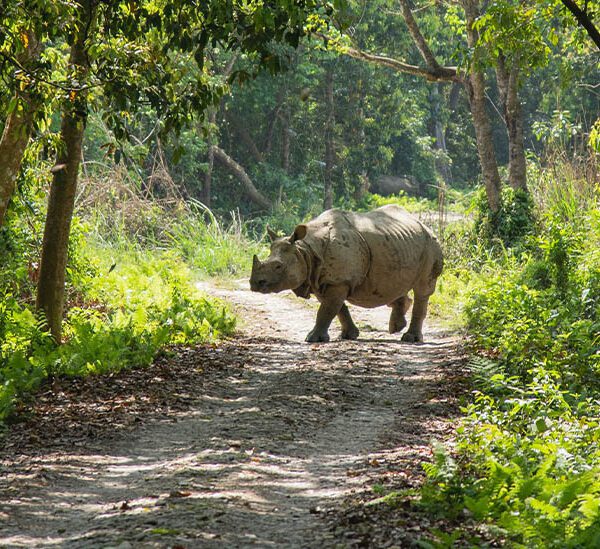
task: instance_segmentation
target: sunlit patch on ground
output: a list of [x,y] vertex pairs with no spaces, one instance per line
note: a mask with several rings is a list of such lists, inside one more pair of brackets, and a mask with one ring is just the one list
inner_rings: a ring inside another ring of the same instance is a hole
[[367,543],[386,531],[382,524],[369,526],[368,520],[341,533],[336,525],[344,521],[352,502],[372,498],[372,485],[416,487],[423,479],[421,461],[431,459],[431,440],[448,438],[457,409],[453,378],[457,373],[456,339],[440,330],[430,329],[423,345],[406,345],[384,331],[390,309],[352,310],[358,322],[373,327],[357,341],[339,341],[324,345],[309,345],[302,342],[314,319],[314,308],[280,296],[260,296],[241,290],[205,289],[234,301],[243,322],[241,335],[219,347],[209,346],[173,350],[149,368],[84,380],[57,380],[61,390],[43,393],[7,435],[0,465],[0,545],[28,547],[82,547],[117,546],[125,541],[133,546],[236,547],[251,545],[281,547],[325,547],[360,539]]

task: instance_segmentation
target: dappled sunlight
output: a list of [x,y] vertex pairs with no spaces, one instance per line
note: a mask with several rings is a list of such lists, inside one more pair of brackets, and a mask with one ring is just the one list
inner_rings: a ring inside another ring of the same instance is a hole
[[[107,538],[158,547],[165,542],[216,547],[255,544],[266,547],[306,543],[315,538],[314,522],[327,506],[335,506],[370,483],[402,479],[411,484],[421,477],[420,461],[431,459],[430,440],[444,435],[455,412],[451,397],[439,386],[447,368],[452,369],[455,340],[435,327],[425,334],[429,341],[421,345],[406,345],[384,331],[390,310],[356,311],[357,319],[374,327],[360,341],[339,341],[324,345],[308,345],[301,341],[313,320],[313,312],[282,296],[268,296],[269,315],[249,317],[240,338],[217,347],[201,347],[185,355],[191,369],[204,370],[209,363],[220,364],[219,369],[207,369],[202,385],[178,388],[178,394],[195,394],[194,404],[160,416],[130,433],[112,435],[109,446],[93,438],[81,446],[13,461],[5,457],[2,465],[0,513],[8,518],[0,536],[0,545],[29,546],[93,547]],[[243,300],[244,306],[253,307],[253,293],[216,290],[223,297]],[[130,402],[143,402],[143,384],[138,395]],[[168,383],[166,372],[160,376]]]

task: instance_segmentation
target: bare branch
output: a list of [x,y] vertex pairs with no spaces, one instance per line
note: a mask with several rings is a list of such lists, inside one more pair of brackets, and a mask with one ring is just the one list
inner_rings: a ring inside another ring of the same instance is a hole
[[256,187],[247,173],[241,165],[239,164],[217,145],[213,145],[211,149],[214,153],[214,158],[231,172],[242,184],[249,198],[264,210],[269,210],[272,208],[272,204],[269,199],[264,196]]
[[440,68],[440,66],[420,31],[412,12],[408,0],[399,0],[402,10],[402,14],[406,24],[416,46],[425,62],[430,69],[435,71]]
[[381,55],[372,54],[359,49],[348,47],[344,47],[343,52],[351,57],[391,68],[396,71],[423,77],[432,82],[445,81],[452,81],[461,82],[462,80],[456,66],[445,67],[437,65],[437,68],[427,67],[422,67],[405,63],[396,59]]

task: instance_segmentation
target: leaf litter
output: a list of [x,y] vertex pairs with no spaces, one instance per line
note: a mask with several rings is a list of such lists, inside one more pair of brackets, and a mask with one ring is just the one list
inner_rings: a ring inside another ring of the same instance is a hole
[[424,480],[421,463],[432,459],[431,440],[451,440],[458,411],[457,399],[464,388],[463,358],[456,337],[430,325],[424,345],[406,345],[384,331],[389,309],[351,310],[359,324],[372,327],[356,341],[337,341],[324,345],[308,345],[301,340],[314,322],[314,307],[281,295],[255,295],[242,288],[224,290],[204,283],[203,290],[232,301],[242,321],[238,336],[216,345],[166,349],[151,366],[83,379],[55,379],[20,409],[0,442],[0,546],[19,547],[390,547],[411,546],[430,526],[445,527],[412,511],[409,499],[386,501],[385,493],[416,489]]

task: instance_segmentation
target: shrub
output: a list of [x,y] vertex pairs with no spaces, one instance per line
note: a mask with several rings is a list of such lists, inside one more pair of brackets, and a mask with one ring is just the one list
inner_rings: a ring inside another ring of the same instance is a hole
[[[467,284],[465,316],[473,350],[487,356],[472,361],[477,392],[459,429],[454,455],[437,451],[435,462],[426,466],[428,480],[421,493],[420,506],[459,522],[465,515],[474,519],[495,539],[504,539],[509,546],[538,548],[595,547],[600,545],[600,390],[600,221],[598,188],[595,195],[582,182],[551,182],[545,174],[540,180],[546,190],[543,203],[536,203],[537,219],[535,230],[526,221],[530,207],[516,208],[514,218],[478,218],[475,235],[450,238],[449,269],[446,273],[464,273]],[[483,228],[496,221],[504,239],[490,242]],[[459,528],[454,533],[437,536],[437,540],[465,538],[469,536]],[[518,236],[518,245],[510,248],[506,236]],[[487,242],[491,252],[481,253],[483,244]],[[585,189],[581,196],[574,189]]]
[[530,194],[521,190],[516,190],[508,186],[504,186],[500,195],[501,202],[499,212],[493,213],[489,208],[484,189],[481,189],[476,198],[475,207],[476,216],[475,223],[475,232],[490,243],[495,239],[499,239],[505,247],[516,247],[529,235],[535,233],[534,205]]

